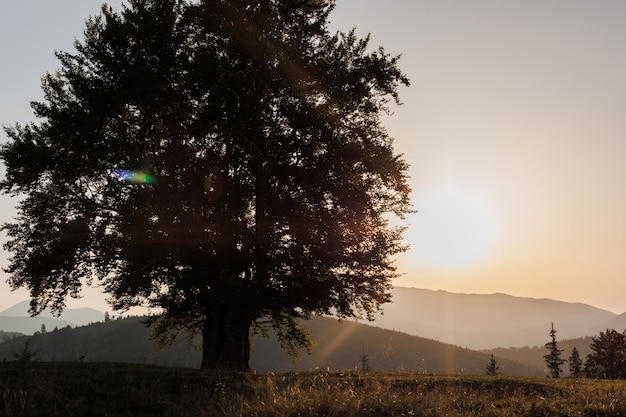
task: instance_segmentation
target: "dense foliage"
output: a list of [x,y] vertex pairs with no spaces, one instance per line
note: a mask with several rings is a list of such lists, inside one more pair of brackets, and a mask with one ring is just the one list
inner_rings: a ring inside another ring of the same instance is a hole
[[390,257],[403,250],[400,228],[390,226],[388,213],[402,217],[409,209],[406,163],[395,152],[380,119],[390,101],[398,102],[398,87],[409,82],[397,67],[397,60],[382,49],[369,51],[367,39],[358,39],[353,32],[330,34],[327,22],[334,0],[226,0],[131,0],[119,12],[104,6],[100,15],[88,19],[84,41],[75,43],[76,53],[57,53],[62,68],[43,77],[44,100],[32,105],[40,123],[6,128],[10,141],[1,148],[0,157],[6,165],[6,175],[0,186],[4,192],[20,197],[17,220],[3,227],[9,238],[6,248],[13,254],[8,270],[11,287],[30,289],[34,314],[49,305],[58,313],[68,296],[77,297],[84,283],[99,283],[110,296],[116,310],[144,304],[165,311],[158,330],[187,329],[203,334],[203,367],[248,368],[250,326],[274,326],[288,350],[310,343],[293,318],[331,312],[342,317],[368,316],[389,298],[390,280],[397,275]]
[[622,379],[626,378],[626,332],[621,333],[612,329],[608,329],[604,332],[600,332],[599,336],[593,338],[591,345],[591,352],[587,357],[585,364],[585,370],[588,376],[593,378]]

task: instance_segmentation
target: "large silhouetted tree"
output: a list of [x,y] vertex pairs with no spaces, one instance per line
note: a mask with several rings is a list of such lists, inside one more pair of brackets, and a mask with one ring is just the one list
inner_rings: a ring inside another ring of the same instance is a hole
[[334,0],[158,0],[132,0],[118,12],[104,5],[101,14],[87,21],[84,40],[76,43],[74,53],[57,53],[61,69],[43,77],[44,100],[32,104],[38,123],[5,128],[10,140],[0,151],[7,170],[1,190],[20,198],[17,218],[3,227],[9,238],[6,248],[12,253],[8,280],[12,287],[30,289],[32,314],[49,306],[58,314],[68,298],[78,296],[84,284],[101,284],[117,310],[143,304],[163,310],[159,329],[196,331],[203,337],[203,368],[248,368],[251,326],[275,327],[286,349],[308,344],[307,334],[297,327],[296,319],[318,313],[368,317],[389,299],[390,280],[397,274],[390,257],[403,250],[400,228],[390,226],[388,213],[401,216],[409,211],[406,162],[392,149],[392,140],[380,122],[390,102],[398,102],[398,87],[409,82],[397,67],[397,57],[368,48],[368,41],[349,33],[329,33],[328,20]]

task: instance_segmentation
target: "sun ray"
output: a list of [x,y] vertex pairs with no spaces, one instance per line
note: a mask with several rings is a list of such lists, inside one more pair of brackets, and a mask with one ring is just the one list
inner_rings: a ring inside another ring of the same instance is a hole
[[342,321],[342,322],[333,326],[329,326],[329,329],[335,330],[339,325],[342,329],[331,337],[324,337],[325,340],[329,340],[330,342],[326,344],[317,346],[314,348],[317,350],[316,355],[320,364],[326,363],[329,358],[331,358],[337,349],[344,344],[344,342],[352,336],[358,327],[355,322],[350,322]]

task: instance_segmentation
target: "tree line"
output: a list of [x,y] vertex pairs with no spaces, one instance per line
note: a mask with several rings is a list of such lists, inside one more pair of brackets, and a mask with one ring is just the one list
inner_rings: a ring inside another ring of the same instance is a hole
[[556,338],[556,331],[553,325],[550,334],[550,341],[544,345],[550,352],[543,356],[551,377],[558,378],[562,372],[562,366],[567,362],[569,366],[570,375],[574,377],[585,377],[605,379],[626,379],[626,331],[620,332],[613,329],[609,329],[600,332],[599,336],[592,338],[591,351],[584,362],[577,348],[573,347],[570,355],[567,360],[560,357],[564,350],[558,349]]
[[[570,377],[584,377],[602,379],[626,379],[626,330],[622,333],[612,329],[601,331],[597,337],[593,337],[590,346],[591,352],[583,360],[577,347],[572,348],[570,355],[567,359],[562,358],[563,349],[559,349],[556,337],[557,332],[552,323],[550,334],[550,341],[543,346],[550,351],[543,356],[550,377],[559,378],[563,371],[563,367],[567,362],[569,369]],[[497,361],[492,353],[490,359],[485,368],[485,374],[491,376],[501,375]]]

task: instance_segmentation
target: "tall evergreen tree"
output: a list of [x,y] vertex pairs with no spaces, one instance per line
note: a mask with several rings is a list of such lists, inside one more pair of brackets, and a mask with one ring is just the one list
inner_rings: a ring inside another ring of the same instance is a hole
[[569,366],[570,376],[576,377],[581,375],[583,370],[583,362],[580,356],[579,352],[576,347],[573,347],[570,357],[568,358]]
[[163,310],[158,330],[186,330],[203,337],[203,368],[248,369],[251,326],[273,327],[288,351],[311,343],[295,321],[317,313],[369,317],[389,298],[390,280],[397,275],[392,256],[404,250],[400,228],[389,225],[389,213],[401,217],[410,210],[406,162],[393,151],[392,140],[380,122],[391,101],[398,103],[398,87],[409,82],[397,67],[398,57],[388,55],[382,48],[371,51],[367,39],[358,39],[354,32],[330,34],[327,21],[335,0],[196,0],[130,0],[119,12],[104,6],[100,15],[88,19],[84,41],[75,43],[76,53],[57,53],[62,68],[43,77],[44,100],[32,105],[40,123],[5,128],[10,140],[0,151],[7,170],[0,189],[21,199],[16,220],[3,227],[9,238],[6,248],[13,254],[8,270],[10,286],[30,289],[32,314],[49,306],[58,314],[69,297],[77,297],[84,283],[99,282],[111,297],[115,311],[143,304]]
[[560,358],[560,356],[563,350],[558,349],[556,338],[556,331],[552,322],[550,334],[551,341],[547,343],[546,342],[545,347],[550,350],[548,354],[544,355],[544,359],[546,362],[548,370],[552,378],[559,378],[562,371],[561,367],[565,360]]

